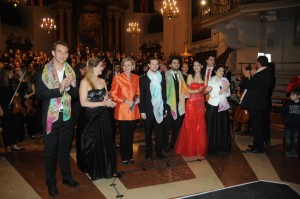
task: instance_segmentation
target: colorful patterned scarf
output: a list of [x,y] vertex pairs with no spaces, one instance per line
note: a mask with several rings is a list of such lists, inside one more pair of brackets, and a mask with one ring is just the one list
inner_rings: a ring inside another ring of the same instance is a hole
[[[51,98],[49,106],[47,115],[46,132],[48,134],[51,132],[53,123],[58,120],[59,116],[59,108],[62,103],[63,107],[63,121],[66,121],[70,119],[71,115],[71,96],[66,92],[65,91],[62,97],[55,98]],[[42,80],[49,90],[50,89],[55,89],[59,88],[60,84],[56,69],[55,70],[54,61],[53,59],[47,64],[46,64],[43,70],[42,76]],[[74,72],[71,66],[66,62],[65,63],[65,76],[71,79],[71,86],[75,87],[76,85],[76,77]]]
[[[173,75],[171,72],[171,70],[170,70],[165,73],[166,79],[166,89],[167,99],[167,103],[171,108],[171,114],[174,120],[178,119],[177,118],[176,103],[176,96],[175,85],[173,77]],[[185,112],[185,98],[189,97],[189,93],[186,84],[182,75],[181,72],[178,72],[179,76],[180,76],[179,87],[179,96],[178,111],[179,115],[183,115]]]
[[151,97],[152,95],[151,103],[152,101],[154,115],[157,122],[157,123],[161,123],[163,120],[163,105],[162,94],[161,89],[162,91],[161,85],[162,77],[160,72],[158,71],[154,74],[149,70],[148,69],[147,75],[150,80],[151,80],[150,87]]

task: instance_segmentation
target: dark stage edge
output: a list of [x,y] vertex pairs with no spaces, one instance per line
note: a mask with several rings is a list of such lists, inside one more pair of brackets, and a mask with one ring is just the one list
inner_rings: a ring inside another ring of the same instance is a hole
[[190,195],[176,198],[179,199],[185,199],[183,198],[192,199],[300,199],[300,195],[292,189],[289,185],[276,182],[266,181],[257,181],[253,182],[247,183],[213,191]]

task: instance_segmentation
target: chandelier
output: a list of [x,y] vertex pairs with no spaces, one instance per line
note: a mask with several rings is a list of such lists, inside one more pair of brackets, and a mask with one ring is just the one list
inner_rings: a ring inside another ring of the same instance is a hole
[[178,9],[176,0],[164,0],[163,3],[163,7],[161,9],[161,13],[163,16],[167,16],[167,17],[169,20],[178,16],[179,16],[179,9]]
[[49,35],[52,31],[56,30],[56,25],[53,19],[51,18],[44,18],[43,17],[41,26],[42,30],[49,32],[48,33]]
[[20,1],[18,0],[10,0],[10,1],[13,5],[15,8],[19,5]]
[[130,22],[128,25],[128,27],[126,31],[128,32],[126,33],[132,34],[134,36],[139,34],[141,30],[140,31],[139,24],[138,22]]

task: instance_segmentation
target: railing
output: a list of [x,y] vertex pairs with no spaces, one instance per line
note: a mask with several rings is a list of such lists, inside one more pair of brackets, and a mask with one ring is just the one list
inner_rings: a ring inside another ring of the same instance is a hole
[[279,0],[207,0],[207,4],[201,8],[202,12],[202,19],[206,19],[217,16],[221,15],[234,9],[239,7],[239,5],[243,5],[255,3],[263,3],[277,1]]

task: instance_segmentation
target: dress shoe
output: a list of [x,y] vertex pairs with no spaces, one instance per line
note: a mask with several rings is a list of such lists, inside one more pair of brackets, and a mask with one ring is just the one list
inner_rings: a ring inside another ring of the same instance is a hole
[[264,150],[260,149],[253,148],[251,149],[247,149],[247,152],[252,153],[264,153]]
[[57,197],[59,193],[58,194],[58,190],[56,186],[54,185],[50,185],[52,186],[48,186],[48,194],[53,197]]
[[158,153],[160,154],[157,154],[157,157],[160,159],[165,159],[165,155],[162,154],[162,153]]
[[79,186],[79,183],[78,183],[72,179],[68,180],[64,180],[63,179],[62,184],[66,184],[67,185],[74,188]]
[[129,161],[128,163],[128,160],[125,160],[121,162],[125,165],[128,165]]
[[129,163],[134,164],[135,162],[135,160],[131,158],[131,159],[128,160]]
[[165,148],[164,146],[164,151],[167,153],[171,152],[170,151],[170,149],[167,145]]
[[11,147],[12,151],[24,151],[26,149],[21,147],[15,146],[13,146]]
[[150,154],[146,154],[145,158],[148,160],[151,160],[152,159],[152,155]]

